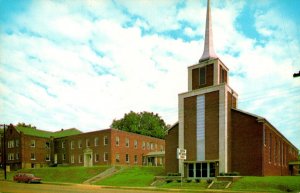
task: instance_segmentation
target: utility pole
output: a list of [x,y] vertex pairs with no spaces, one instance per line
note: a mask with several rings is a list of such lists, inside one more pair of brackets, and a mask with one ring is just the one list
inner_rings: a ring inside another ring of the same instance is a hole
[[300,77],[300,70],[298,73],[294,73],[293,76],[294,78],[299,77]]
[[0,125],[1,126],[3,126],[3,156],[2,160],[3,158],[3,162],[4,176],[5,180],[7,179],[6,164],[6,125],[4,124],[2,125]]

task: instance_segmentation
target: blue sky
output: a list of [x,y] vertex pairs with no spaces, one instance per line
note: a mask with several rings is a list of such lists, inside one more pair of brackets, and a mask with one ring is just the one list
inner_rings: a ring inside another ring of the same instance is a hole
[[[64,1],[12,0],[0,0],[0,111],[1,123],[16,123],[21,122],[30,123],[41,129],[56,131],[61,128],[75,127],[83,131],[88,131],[108,128],[113,119],[118,119],[131,110],[136,111],[152,111],[159,114],[169,125],[178,121],[178,93],[187,92],[187,67],[196,63],[202,55],[206,5],[206,0],[177,1],[173,0],[154,1],[142,0],[123,0],[117,1],[101,0],[97,1],[69,0]],[[300,149],[300,78],[293,78],[292,74],[300,70],[300,0],[218,1],[212,0],[212,11],[215,52],[230,70],[229,84],[239,95],[238,108],[267,118],[282,133]]]

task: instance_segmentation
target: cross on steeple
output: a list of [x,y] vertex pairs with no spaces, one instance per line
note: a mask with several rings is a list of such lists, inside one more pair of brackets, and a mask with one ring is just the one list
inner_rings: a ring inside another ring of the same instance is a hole
[[214,50],[213,45],[213,39],[212,26],[212,22],[210,10],[210,0],[207,0],[207,7],[206,24],[205,35],[204,50],[202,55],[199,61],[199,62],[213,58],[218,58]]

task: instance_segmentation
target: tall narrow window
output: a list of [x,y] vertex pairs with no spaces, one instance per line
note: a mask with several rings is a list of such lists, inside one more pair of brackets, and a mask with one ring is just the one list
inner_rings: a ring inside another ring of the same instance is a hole
[[125,159],[127,164],[128,162],[129,164],[129,154],[126,154]]
[[46,142],[45,144],[45,148],[48,149],[50,148],[50,142]]
[[94,139],[94,146],[99,146],[99,139],[100,138],[96,137]]
[[142,149],[145,150],[145,147],[146,145],[144,140],[142,143]]
[[95,155],[95,162],[98,162],[99,160],[99,154],[97,152]]
[[201,69],[200,67],[200,83],[199,81],[200,85],[202,85],[206,84],[206,67],[202,67]]
[[270,131],[269,138],[270,138],[269,141],[269,161],[271,164],[272,158],[272,135]]
[[116,146],[119,146],[120,142],[120,139],[117,135],[116,140]]
[[78,148],[82,148],[82,140],[79,140],[78,143]]
[[137,149],[138,144],[137,140],[134,140],[134,148]]
[[86,147],[89,147],[90,145],[90,140],[88,139],[86,139]]
[[45,160],[48,161],[50,161],[50,154],[46,154]]
[[70,160],[71,158],[71,163],[74,163],[75,162],[74,155],[71,155]]
[[15,146],[18,147],[19,147],[19,139],[16,139],[15,142]]
[[129,139],[127,137],[125,143],[126,147],[129,147]]
[[35,153],[31,153],[31,160],[35,160]]
[[35,147],[35,140],[31,140],[31,147]]
[[71,141],[70,145],[72,150],[73,148],[74,150],[74,141]]
[[103,141],[104,139],[104,146],[108,145],[108,137],[106,136],[105,135]]
[[117,153],[115,158],[117,163],[121,162],[120,161],[120,155],[118,154]]
[[78,162],[81,163],[82,163],[83,159],[83,155],[82,154],[78,156]]
[[108,153],[106,152],[104,152],[104,160],[105,162],[108,161]]
[[138,156],[136,155],[134,155],[134,163],[137,164],[138,162]]
[[64,142],[63,140],[61,145],[63,149],[65,146],[65,141]]

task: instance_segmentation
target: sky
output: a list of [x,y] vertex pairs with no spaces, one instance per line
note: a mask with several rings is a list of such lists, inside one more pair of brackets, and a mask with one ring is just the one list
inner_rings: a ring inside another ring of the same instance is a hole
[[[40,129],[54,131],[75,127],[82,131],[90,131],[109,128],[113,120],[122,118],[124,114],[132,111],[139,112],[146,111],[158,113],[165,122],[171,125],[178,121],[178,93],[187,92],[187,67],[196,64],[202,55],[206,9],[206,0],[96,0],[50,0],[0,0],[0,122],[5,124],[22,122],[34,125]],[[300,71],[300,1],[296,0],[223,0],[211,0],[213,27],[214,45],[217,55],[229,69],[229,84],[239,95],[237,108],[264,117],[300,149],[300,78],[293,78],[293,74]]]

